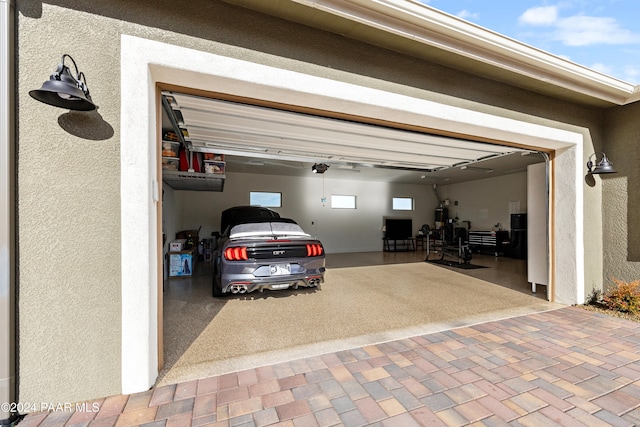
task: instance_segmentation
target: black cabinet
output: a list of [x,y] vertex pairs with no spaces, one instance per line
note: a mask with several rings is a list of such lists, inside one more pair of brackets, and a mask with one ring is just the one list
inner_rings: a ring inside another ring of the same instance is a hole
[[527,214],[511,214],[511,227],[510,250],[510,257],[518,259],[527,259],[527,227],[528,223],[527,218]]
[[518,259],[527,259],[527,230],[519,229],[517,230],[511,230],[511,235],[509,255],[510,257]]

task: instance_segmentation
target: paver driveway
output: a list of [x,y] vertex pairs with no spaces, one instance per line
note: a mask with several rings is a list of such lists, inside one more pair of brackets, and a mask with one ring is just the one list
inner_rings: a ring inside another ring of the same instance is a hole
[[304,359],[156,388],[143,393],[97,400],[98,412],[57,412],[30,414],[19,426],[124,426],[137,425],[160,426],[267,426],[331,426],[335,425],[426,426],[498,425],[527,426],[632,426],[640,423],[640,324],[572,307],[496,321]]

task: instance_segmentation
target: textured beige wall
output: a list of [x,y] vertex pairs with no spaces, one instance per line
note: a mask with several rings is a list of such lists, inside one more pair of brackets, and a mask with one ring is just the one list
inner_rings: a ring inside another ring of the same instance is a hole
[[[18,133],[19,385],[20,401],[43,402],[77,401],[120,392],[121,301],[120,296],[120,221],[119,164],[120,78],[119,49],[119,35],[128,34],[398,93],[584,133],[589,145],[600,145],[601,111],[561,102],[377,48],[211,0],[194,0],[189,2],[161,1],[51,1],[23,0],[18,3]],[[72,55],[86,76],[94,100],[100,107],[96,113],[71,113],[33,101],[27,93],[48,77],[64,52]],[[586,250],[587,277],[601,277],[601,237],[589,235]],[[584,191],[587,221],[600,222],[599,191]]]
[[[106,20],[36,2],[25,1],[17,4],[19,24],[18,51],[18,217],[19,401],[24,402],[65,402],[120,392],[120,338],[119,179],[119,96],[118,47],[112,30],[104,31]],[[54,69],[64,52],[72,55],[86,76],[94,99],[100,107],[96,114],[73,113],[37,102],[28,96],[28,91],[39,87]]]
[[604,221],[603,235],[605,236],[603,251],[604,259],[604,284],[610,286],[612,278],[629,281],[640,279],[640,189],[640,127],[640,103],[637,102],[626,106],[614,108],[607,112],[605,134],[604,151],[613,163],[618,173],[601,176],[603,191],[602,202]]

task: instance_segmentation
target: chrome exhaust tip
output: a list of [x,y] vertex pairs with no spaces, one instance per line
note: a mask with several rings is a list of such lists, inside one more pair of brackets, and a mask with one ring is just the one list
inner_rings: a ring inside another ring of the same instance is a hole
[[230,286],[230,292],[233,294],[242,294],[246,293],[248,289],[246,285],[242,285],[234,284]]
[[308,286],[311,287],[317,287],[320,283],[320,279],[315,278],[308,280]]

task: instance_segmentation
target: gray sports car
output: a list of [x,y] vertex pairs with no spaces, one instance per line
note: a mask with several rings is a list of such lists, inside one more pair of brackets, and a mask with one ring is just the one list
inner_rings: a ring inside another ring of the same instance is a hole
[[241,294],[263,289],[274,290],[303,287],[317,287],[324,282],[325,262],[324,248],[320,242],[304,232],[299,225],[290,219],[282,218],[275,212],[265,208],[247,207],[236,207],[223,212],[222,218],[223,234],[218,238],[216,248],[214,252],[213,295],[217,297],[227,294]]

